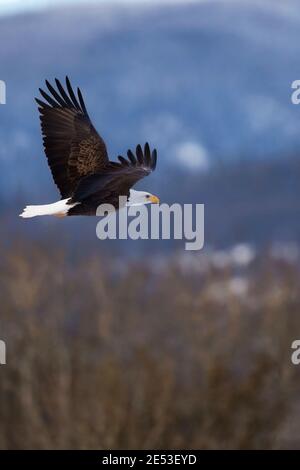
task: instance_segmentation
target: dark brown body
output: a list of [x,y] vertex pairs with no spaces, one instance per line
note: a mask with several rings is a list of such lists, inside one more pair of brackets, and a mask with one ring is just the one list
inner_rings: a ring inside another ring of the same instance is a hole
[[[108,197],[99,199],[99,196],[91,196],[75,206],[70,209],[67,214],[69,216],[95,216],[97,212],[98,207],[102,204],[109,204],[113,206],[117,210],[125,206],[119,206],[119,197]],[[129,191],[125,197],[128,199],[129,195]]]

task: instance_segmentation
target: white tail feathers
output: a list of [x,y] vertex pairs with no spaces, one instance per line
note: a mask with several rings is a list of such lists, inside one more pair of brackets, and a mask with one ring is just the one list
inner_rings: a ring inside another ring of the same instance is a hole
[[68,210],[79,203],[69,204],[66,203],[70,200],[68,199],[64,199],[51,204],[43,205],[36,205],[26,206],[22,213],[21,212],[20,217],[25,218],[30,218],[38,216],[49,215],[63,216],[67,214]]

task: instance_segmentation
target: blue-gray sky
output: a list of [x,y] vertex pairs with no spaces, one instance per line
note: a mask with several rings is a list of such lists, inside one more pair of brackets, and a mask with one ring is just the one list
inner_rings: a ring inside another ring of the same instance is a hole
[[[61,5],[74,4],[84,3],[84,0],[0,0],[0,15],[11,14],[26,11],[42,9],[53,7],[57,5]],[[115,0],[116,2],[123,3],[147,3],[160,2],[160,0]],[[111,3],[113,0],[90,0],[91,3]],[[172,3],[179,2],[185,0],[163,0],[164,3]],[[202,1],[200,0],[192,0],[195,1]]]

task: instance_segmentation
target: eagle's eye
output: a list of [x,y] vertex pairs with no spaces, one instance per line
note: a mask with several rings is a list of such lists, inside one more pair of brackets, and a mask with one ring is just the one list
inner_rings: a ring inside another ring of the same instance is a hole
[[150,199],[150,195],[146,195],[147,200],[149,197]]

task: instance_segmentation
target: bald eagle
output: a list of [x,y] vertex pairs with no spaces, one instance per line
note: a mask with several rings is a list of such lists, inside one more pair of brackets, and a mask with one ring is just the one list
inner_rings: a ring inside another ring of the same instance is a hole
[[27,206],[20,216],[24,218],[46,215],[64,216],[83,215],[95,215],[99,204],[111,204],[115,209],[119,209],[119,196],[126,196],[124,205],[142,205],[152,203],[159,203],[159,198],[145,191],[137,191],[132,188],[137,182],[155,170],[157,158],[157,152],[155,148],[151,153],[148,142],[143,148],[138,144],[135,154],[129,149],[127,153],[127,159],[120,155],[117,162],[110,161],[104,141],[95,129],[88,115],[80,89],[77,88],[77,98],[67,76],[66,78],[66,91],[58,79],[55,79],[57,90],[46,79],[46,85],[50,94],[39,88],[40,93],[45,101],[36,98],[40,115],[41,127],[43,138],[44,149],[53,178],[61,194],[61,200],[51,204]]

